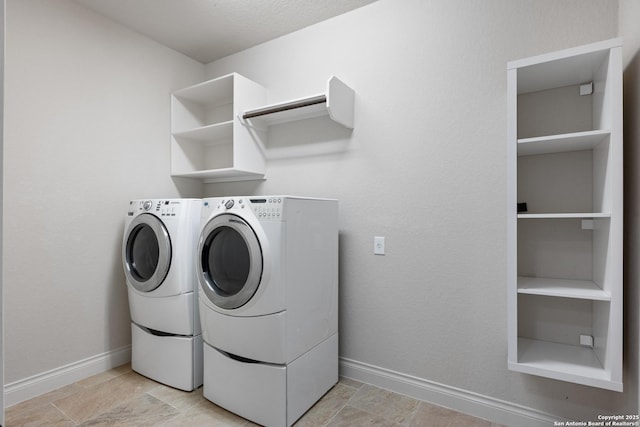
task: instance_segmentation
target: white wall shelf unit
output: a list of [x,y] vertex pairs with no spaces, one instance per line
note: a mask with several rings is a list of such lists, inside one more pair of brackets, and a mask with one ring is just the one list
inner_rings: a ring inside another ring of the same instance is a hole
[[[614,39],[508,63],[508,366],[510,370],[622,392],[622,202],[622,80],[621,39]],[[517,203],[527,203],[527,212],[517,212]]]
[[205,182],[237,181],[263,179],[265,172],[265,160],[258,142],[259,130],[249,129],[237,118],[243,110],[263,104],[266,98],[266,93],[263,87],[236,73],[233,73],[176,91],[171,97],[171,176],[201,179]]
[[337,77],[333,76],[328,79],[325,93],[251,109],[245,110],[241,118],[247,120],[253,127],[266,128],[272,125],[280,124],[298,120],[328,115],[334,121],[349,129],[353,129],[354,123],[354,91]]

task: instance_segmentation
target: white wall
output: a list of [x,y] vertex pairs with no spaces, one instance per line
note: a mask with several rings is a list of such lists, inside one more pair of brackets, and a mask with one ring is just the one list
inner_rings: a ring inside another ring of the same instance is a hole
[[[326,79],[334,73],[356,91],[356,123],[352,135],[326,122],[290,125],[273,133],[266,151],[270,157],[265,182],[217,184],[205,185],[205,196],[244,194],[291,194],[339,198],[340,202],[340,354],[344,361],[355,361],[454,389],[460,389],[560,417],[597,420],[597,415],[637,412],[637,376],[624,378],[630,392],[618,393],[507,371],[506,256],[506,61],[617,37],[618,3],[606,0],[467,1],[463,0],[383,0],[207,65],[209,78],[236,71],[266,86],[272,102],[323,92]],[[387,256],[373,256],[373,235],[386,236]],[[626,342],[626,348],[638,346],[637,335]]]
[[11,384],[87,358],[111,352],[130,344],[129,312],[120,254],[124,220],[129,199],[137,198],[201,196],[202,184],[191,181],[173,181],[169,175],[170,91],[204,80],[203,65],[122,27],[68,0],[7,0],[6,35],[4,175],[4,236],[5,366],[6,384]]
[[[2,164],[4,139],[4,60],[5,22],[5,0],[0,0],[0,100],[2,100],[2,104],[0,104],[0,384],[4,384],[4,374],[3,323],[3,303],[2,294],[3,270],[2,255],[3,251],[2,232],[2,221],[3,203],[2,199],[3,187],[3,168]],[[4,393],[0,393],[0,425],[4,425]]]
[[[627,364],[630,376],[639,377],[639,337],[640,332],[638,307],[640,307],[640,264],[638,260],[640,256],[640,126],[639,120],[640,114],[640,29],[638,22],[640,15],[640,3],[636,0],[619,0],[619,34],[623,37],[624,95],[623,115],[624,123],[624,150],[625,162],[624,166],[625,206],[625,256],[624,260],[625,270],[625,310],[627,318],[625,336],[628,351]],[[638,393],[638,380],[630,384],[630,390]],[[640,401],[637,406],[640,410]]]

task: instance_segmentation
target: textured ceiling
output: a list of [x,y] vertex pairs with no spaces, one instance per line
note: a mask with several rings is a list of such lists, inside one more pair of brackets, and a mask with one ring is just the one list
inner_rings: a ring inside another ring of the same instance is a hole
[[228,55],[352,10],[375,1],[376,0],[73,0],[77,3],[85,6],[194,59],[203,63],[207,63]]

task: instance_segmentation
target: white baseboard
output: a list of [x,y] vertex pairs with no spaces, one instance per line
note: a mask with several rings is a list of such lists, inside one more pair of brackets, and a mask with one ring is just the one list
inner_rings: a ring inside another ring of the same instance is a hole
[[97,355],[42,373],[4,385],[4,403],[6,408],[10,406],[73,383],[88,377],[108,370],[131,361],[131,346],[129,345]]
[[558,417],[519,405],[472,392],[382,368],[346,358],[340,358],[340,375],[349,378],[401,394],[461,412],[507,426],[536,427],[554,425],[554,421],[561,421]]

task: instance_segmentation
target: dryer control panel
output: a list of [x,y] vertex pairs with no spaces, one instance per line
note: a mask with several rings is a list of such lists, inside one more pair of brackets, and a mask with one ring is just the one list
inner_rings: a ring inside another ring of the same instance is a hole
[[[213,203],[206,201],[204,205],[205,209],[209,207],[219,211],[238,211],[242,212],[243,210],[250,209],[259,220],[283,220],[283,210],[284,198],[281,196],[272,196],[268,197],[235,197],[210,199]],[[207,214],[203,212],[203,216],[207,216]]]
[[254,212],[258,219],[264,219],[281,220],[283,211],[283,197],[266,197],[264,198],[251,198],[249,201]]

